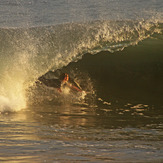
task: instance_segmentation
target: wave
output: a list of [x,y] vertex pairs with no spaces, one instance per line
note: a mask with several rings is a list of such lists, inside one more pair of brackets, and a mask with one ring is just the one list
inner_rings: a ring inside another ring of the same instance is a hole
[[[136,52],[135,45],[142,48],[143,54],[141,59],[148,58],[148,51],[145,42],[149,43],[154,46],[154,50],[151,59],[152,64],[155,57],[162,67],[162,63],[159,59],[161,56],[162,48],[161,48],[163,36],[162,34],[163,26],[162,24],[145,21],[92,21],[94,22],[80,23],[70,23],[53,26],[49,26],[26,28],[0,28],[0,80],[0,95],[8,101],[7,103],[14,103],[18,104],[11,107],[5,102],[0,102],[4,105],[0,105],[2,109],[1,110],[9,106],[12,110],[19,110],[26,107],[27,102],[26,91],[36,81],[38,77],[46,73],[51,70],[64,69],[68,69],[67,67],[76,62],[78,69],[82,69],[80,72],[84,71],[94,77],[97,82],[99,78],[95,78],[95,73],[99,71],[95,69],[99,64],[98,60],[101,65],[105,65],[105,70],[101,73],[100,82],[104,83],[104,81],[110,81],[111,78],[102,80],[102,78],[106,76],[108,72],[108,68],[110,69],[115,66],[116,62],[120,62],[121,56],[119,56],[113,63],[108,57],[106,61],[102,59],[103,55],[102,51],[109,53],[113,53],[112,58],[118,52],[126,53],[125,48],[130,49],[134,48],[134,55],[125,55],[122,60],[124,62],[136,56]],[[94,54],[101,54],[99,55],[93,55],[89,62],[85,61],[81,58],[87,53]],[[112,80],[114,75],[115,70],[112,70]],[[85,64],[80,68],[80,62]],[[124,69],[126,75],[127,73],[128,69]],[[136,62],[144,62],[138,59]],[[99,90],[100,85],[96,87]],[[104,90],[102,94],[106,94]],[[96,58],[95,62],[92,61]],[[85,63],[89,63],[89,67],[87,64]]]

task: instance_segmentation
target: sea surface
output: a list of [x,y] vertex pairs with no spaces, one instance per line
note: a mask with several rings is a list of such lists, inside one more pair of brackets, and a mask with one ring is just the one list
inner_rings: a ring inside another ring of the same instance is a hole
[[[0,0],[0,162],[14,162],[18,163],[33,162],[141,162],[163,162],[163,42],[163,0],[58,0]],[[72,92],[67,88],[63,88],[61,93],[38,82],[38,78],[43,75],[47,78],[53,78],[62,72],[66,72],[82,87],[83,91],[78,93]]]

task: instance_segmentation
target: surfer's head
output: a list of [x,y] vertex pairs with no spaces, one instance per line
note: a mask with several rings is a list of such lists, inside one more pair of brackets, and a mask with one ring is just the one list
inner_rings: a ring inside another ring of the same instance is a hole
[[67,73],[63,73],[60,77],[60,80],[66,82],[69,80],[69,75]]

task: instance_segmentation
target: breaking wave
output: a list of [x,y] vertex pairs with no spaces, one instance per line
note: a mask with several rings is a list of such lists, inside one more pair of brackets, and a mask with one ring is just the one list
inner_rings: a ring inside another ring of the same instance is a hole
[[[105,98],[109,95],[110,97],[118,92],[119,92],[120,96],[125,89],[129,97],[133,89],[141,88],[144,93],[146,89],[150,88],[151,92],[155,90],[158,97],[163,89],[160,85],[162,81],[161,74],[163,66],[162,60],[162,45],[163,37],[162,32],[163,28],[162,24],[146,21],[92,21],[94,22],[80,23],[71,23],[49,26],[26,28],[1,28],[0,31],[0,85],[0,111],[10,110],[12,111],[16,111],[27,107],[29,94],[36,88],[32,88],[38,77],[50,71],[55,71],[59,69],[66,71],[75,77],[81,84],[86,82],[90,89],[86,88],[90,92],[92,96],[96,94]],[[52,92],[47,95],[53,97]],[[122,80],[121,84],[116,81]],[[149,87],[145,87],[148,82]],[[124,85],[124,90],[120,88]],[[39,93],[41,89],[45,91],[45,89],[40,88]],[[82,74],[87,74],[86,77]],[[150,87],[152,84],[152,90]]]

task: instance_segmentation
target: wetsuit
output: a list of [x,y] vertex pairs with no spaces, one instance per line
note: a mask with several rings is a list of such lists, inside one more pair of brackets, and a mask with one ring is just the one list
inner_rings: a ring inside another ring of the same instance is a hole
[[65,85],[69,86],[72,90],[79,92],[82,92],[82,90],[73,80],[68,77],[68,79],[67,80],[71,82],[63,81],[65,80],[55,79],[46,79],[46,78],[42,76],[37,79],[40,81],[45,85],[49,87],[52,87],[58,89],[61,93],[61,86],[65,84]]
[[45,85],[49,87],[58,88],[62,87],[61,86],[61,81],[58,79],[46,79],[46,78],[42,76],[37,79],[40,81]]

